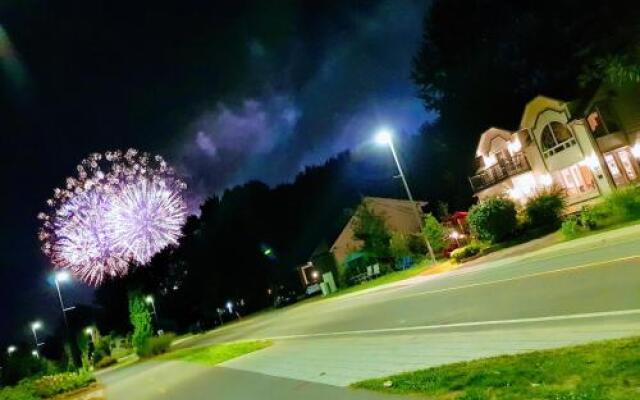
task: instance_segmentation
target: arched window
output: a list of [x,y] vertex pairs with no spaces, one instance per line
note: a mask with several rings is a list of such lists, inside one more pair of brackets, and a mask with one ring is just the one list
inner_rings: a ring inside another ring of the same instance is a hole
[[545,151],[552,149],[559,145],[572,139],[571,131],[565,125],[557,121],[553,121],[546,125],[542,132],[541,137],[541,144],[544,152]]

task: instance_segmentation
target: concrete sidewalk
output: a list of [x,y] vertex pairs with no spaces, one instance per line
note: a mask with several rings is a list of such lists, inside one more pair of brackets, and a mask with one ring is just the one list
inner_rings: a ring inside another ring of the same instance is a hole
[[401,399],[401,397],[391,396],[316,383],[266,375],[247,371],[175,361],[169,362],[159,362],[149,361],[128,369],[127,375],[117,374],[102,376],[100,380],[106,385],[106,398],[110,400],[155,400],[159,399],[170,400],[248,399],[265,400],[324,400],[328,399],[343,400],[386,400]]

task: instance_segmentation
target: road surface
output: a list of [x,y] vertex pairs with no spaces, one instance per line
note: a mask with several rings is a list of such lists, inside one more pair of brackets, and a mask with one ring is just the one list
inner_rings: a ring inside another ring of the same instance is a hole
[[167,363],[149,362],[103,375],[99,378],[106,384],[108,399],[188,399],[210,398],[223,399],[295,399],[299,398],[378,399],[378,394],[351,390],[343,387],[358,380],[453,362],[507,353],[514,353],[640,334],[640,227],[631,227],[557,245],[523,255],[491,261],[437,276],[422,276],[374,290],[291,307],[264,314],[183,342],[182,347],[203,346],[227,341],[270,338],[276,342],[273,347],[212,367],[176,362]]

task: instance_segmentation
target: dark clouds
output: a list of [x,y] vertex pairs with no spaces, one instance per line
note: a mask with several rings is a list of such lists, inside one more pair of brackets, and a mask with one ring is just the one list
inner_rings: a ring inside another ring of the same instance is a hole
[[433,116],[426,113],[421,103],[414,95],[414,89],[409,79],[411,60],[419,41],[425,5],[423,1],[400,1],[388,0],[366,9],[348,9],[337,25],[328,20],[321,35],[316,35],[312,27],[304,27],[302,19],[297,20],[296,34],[279,41],[273,49],[259,37],[250,38],[245,49],[252,73],[246,77],[248,84],[240,84],[238,92],[229,94],[230,101],[221,100],[186,129],[186,144],[180,153],[181,165],[192,180],[192,187],[205,194],[251,179],[259,179],[274,184],[291,178],[306,165],[319,163],[338,152],[356,147],[367,141],[378,126],[387,124],[400,132],[415,133],[420,125]]
[[[66,176],[73,173],[76,163],[90,152],[131,147],[163,154],[189,176],[196,200],[248,179],[260,179],[272,185],[290,179],[307,164],[320,163],[339,151],[360,146],[381,123],[410,134],[427,118],[409,80],[411,59],[419,41],[425,0],[343,1],[256,0],[180,1],[70,0],[56,2],[41,0],[11,0],[0,2],[1,50],[5,62],[8,48],[20,63],[20,70],[4,67],[0,82],[0,140],[4,153],[0,160],[3,188],[0,228],[0,281],[11,283],[11,289],[0,291],[0,325],[12,325],[0,332],[14,332],[35,316],[56,318],[55,295],[46,279],[51,267],[38,249],[36,216],[54,187],[59,186]],[[84,293],[76,287],[67,294],[73,302]]]

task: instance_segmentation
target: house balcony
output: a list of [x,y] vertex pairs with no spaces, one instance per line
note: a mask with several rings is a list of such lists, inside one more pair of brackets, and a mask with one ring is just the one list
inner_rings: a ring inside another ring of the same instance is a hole
[[474,194],[503,181],[506,179],[530,170],[530,166],[523,152],[520,152],[510,157],[503,157],[499,158],[497,163],[483,170],[478,174],[469,178]]

